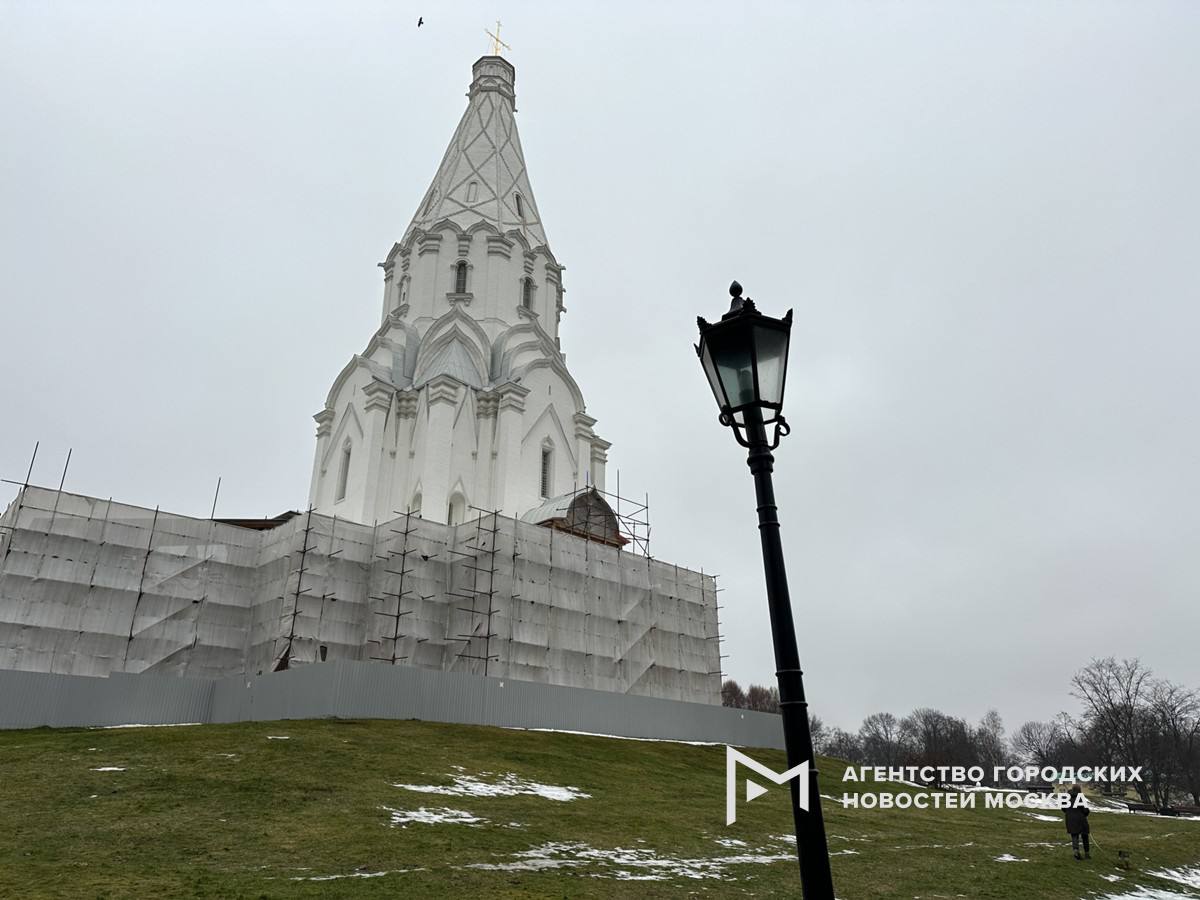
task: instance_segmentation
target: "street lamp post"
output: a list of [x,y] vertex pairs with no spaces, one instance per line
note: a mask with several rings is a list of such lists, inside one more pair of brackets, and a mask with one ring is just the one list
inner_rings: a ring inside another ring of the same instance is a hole
[[809,810],[801,809],[799,785],[794,778],[790,784],[802,888],[805,900],[835,900],[812,741],[799,660],[772,479],[773,451],[790,430],[781,412],[792,316],[790,309],[782,320],[761,315],[749,298],[741,299],[742,288],[735,280],[730,287],[732,306],[719,322],[711,324],[699,317],[700,344],[695,347],[719,406],[721,423],[733,428],[737,442],[748,449],[748,464],[754,479],[762,549],[788,768],[809,761]]

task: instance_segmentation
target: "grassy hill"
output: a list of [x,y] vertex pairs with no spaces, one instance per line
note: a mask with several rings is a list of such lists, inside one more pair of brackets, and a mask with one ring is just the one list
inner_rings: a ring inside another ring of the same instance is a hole
[[[740,810],[736,826],[724,827],[724,748],[416,722],[322,720],[213,726],[0,732],[0,897],[98,898],[159,897],[263,898],[346,897],[799,897],[785,790],[777,788]],[[1072,860],[1062,824],[1012,810],[853,811],[825,802],[837,891],[841,900],[876,898],[969,898],[1200,897],[1200,868],[1200,822],[1097,812],[1091,817],[1099,848],[1088,863]],[[824,793],[842,796],[842,763],[823,761]],[[1134,871],[1115,868],[1117,847],[1133,852]],[[753,755],[780,770],[782,754],[761,750]]]

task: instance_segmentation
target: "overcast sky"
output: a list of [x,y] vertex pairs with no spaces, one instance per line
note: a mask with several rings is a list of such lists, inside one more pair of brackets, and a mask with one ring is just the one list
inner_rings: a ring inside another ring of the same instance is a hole
[[1160,674],[1200,687],[1200,422],[1197,418],[1200,232],[1200,4],[1186,2],[634,4],[0,2],[0,477],[22,479],[35,441],[42,441],[34,481],[56,485],[70,447],[69,490],[207,516],[218,475],[224,516],[268,515],[306,505],[317,412],[334,377],[379,325],[382,259],[407,226],[463,111],[472,62],[488,48],[483,31],[499,14],[517,72],[518,124],[551,248],[567,268],[562,343],[626,491],[650,494],[654,556],[721,575],[726,671],[743,682],[774,680],[752,490],[742,451],[722,426],[692,349],[696,314],[719,317],[734,277],[767,313],[796,309],[786,412],[794,431],[777,452],[776,485],[811,708],[825,720],[852,729],[869,712],[931,705],[973,720],[995,706],[1010,728],[1069,706],[1068,678],[1093,655],[1138,655]]

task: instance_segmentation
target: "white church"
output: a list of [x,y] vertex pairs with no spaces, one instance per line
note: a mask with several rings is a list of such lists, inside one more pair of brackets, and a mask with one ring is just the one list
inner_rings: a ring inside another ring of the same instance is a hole
[[0,669],[96,676],[144,672],[215,678],[252,676],[335,660],[367,661],[719,705],[720,637],[714,577],[655,559],[604,493],[608,442],[599,437],[559,344],[564,268],[551,252],[515,127],[515,68],[501,56],[484,56],[473,65],[467,108],[412,222],[382,263],[384,287],[380,327],[336,377],[319,412],[308,509],[268,519],[205,519],[26,484],[0,518]]
[[321,512],[368,524],[407,510],[452,526],[464,522],[473,506],[521,519],[550,499],[592,485],[604,491],[608,442],[597,436],[579,387],[567,368],[557,335],[564,308],[563,267],[552,253],[532,190],[515,121],[515,69],[505,58],[487,55],[474,64],[468,104],[432,182],[405,233],[383,261],[384,291],[380,328],[337,377],[317,418],[317,446],[310,502]]

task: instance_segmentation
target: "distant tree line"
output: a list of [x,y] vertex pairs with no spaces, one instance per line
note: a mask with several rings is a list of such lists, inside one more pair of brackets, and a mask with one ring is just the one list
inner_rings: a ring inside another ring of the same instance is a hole
[[[825,725],[819,718],[810,715],[810,727],[817,752],[861,765],[916,766],[982,766],[990,779],[996,766],[1142,766],[1141,781],[1131,782],[1141,801],[1161,809],[1184,803],[1200,806],[1200,692],[1156,677],[1138,659],[1117,660],[1112,657],[1094,660],[1076,673],[1071,682],[1071,696],[1080,702],[1081,711],[1076,717],[1062,712],[1049,722],[1027,721],[1008,739],[1000,714],[991,709],[975,724],[930,708],[919,708],[900,718],[886,711],[866,716],[856,733]],[[722,685],[723,705],[777,714],[779,710],[778,688],[752,685],[744,689],[732,678]]]

